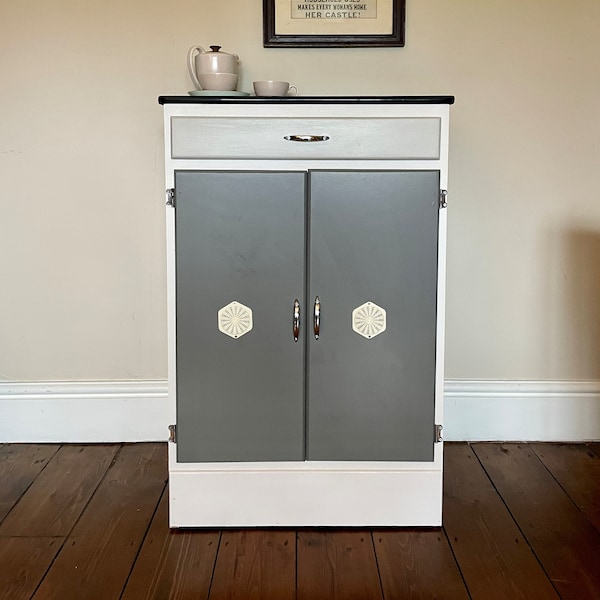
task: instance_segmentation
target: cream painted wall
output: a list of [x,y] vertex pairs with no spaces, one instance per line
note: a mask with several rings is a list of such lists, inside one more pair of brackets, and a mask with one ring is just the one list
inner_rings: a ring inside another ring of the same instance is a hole
[[596,178],[600,163],[600,35],[600,2],[581,0],[566,4],[557,0],[407,0],[406,48],[378,49],[263,49],[262,44],[262,0],[207,1],[95,0],[5,0],[0,3],[0,284],[0,380],[159,379],[166,377],[166,353],[162,125],[158,94],[185,94],[190,87],[184,60],[190,44],[218,44],[242,57],[241,89],[250,90],[252,79],[285,78],[299,85],[302,94],[455,94],[457,103],[451,108],[451,146],[448,262],[447,377],[474,379],[600,379],[600,187]]

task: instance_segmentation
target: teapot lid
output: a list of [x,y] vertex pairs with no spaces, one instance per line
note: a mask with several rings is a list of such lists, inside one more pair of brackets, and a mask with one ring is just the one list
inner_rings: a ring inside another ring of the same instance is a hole
[[[235,54],[231,54],[227,52],[221,51],[221,46],[217,45],[211,45],[209,46],[210,50],[209,52],[205,52],[207,54],[217,54],[224,57],[226,56],[230,57],[231,56],[235,58],[237,60],[239,60],[239,57]],[[204,54],[204,51],[201,47],[196,47],[199,48]],[[216,59],[219,57],[212,57]]]

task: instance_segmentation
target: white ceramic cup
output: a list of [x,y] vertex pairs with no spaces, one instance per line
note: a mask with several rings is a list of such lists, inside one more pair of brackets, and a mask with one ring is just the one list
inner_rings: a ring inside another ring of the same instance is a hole
[[298,96],[298,88],[294,85],[290,85],[289,82],[281,81],[274,81],[271,80],[267,81],[254,81],[253,85],[256,96],[276,97],[287,96],[291,91],[293,96]]

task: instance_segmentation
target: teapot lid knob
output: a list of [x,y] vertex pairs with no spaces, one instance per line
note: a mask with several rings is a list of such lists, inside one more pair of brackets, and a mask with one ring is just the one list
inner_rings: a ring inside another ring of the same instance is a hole
[[219,51],[221,48],[221,46],[215,45],[211,45],[210,47],[212,52],[219,52]]

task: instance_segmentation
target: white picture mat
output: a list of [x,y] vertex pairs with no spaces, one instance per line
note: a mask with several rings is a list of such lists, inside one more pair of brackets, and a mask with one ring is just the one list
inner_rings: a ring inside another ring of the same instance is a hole
[[304,2],[297,0],[274,0],[275,6],[275,35],[391,35],[393,31],[393,0],[313,0],[309,2]]

